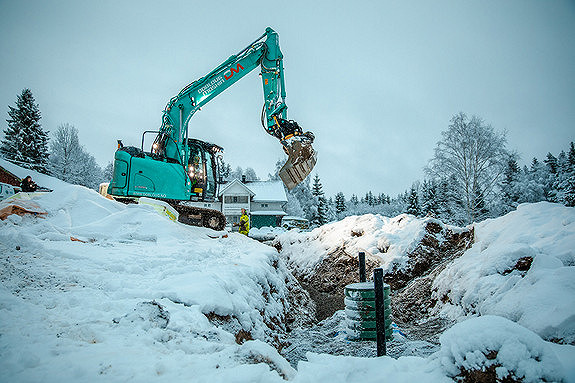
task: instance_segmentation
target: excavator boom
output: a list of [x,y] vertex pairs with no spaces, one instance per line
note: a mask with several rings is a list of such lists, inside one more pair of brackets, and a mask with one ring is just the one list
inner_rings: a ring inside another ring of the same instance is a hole
[[[241,51],[229,58],[205,76],[189,84],[170,100],[165,109],[161,127],[151,152],[175,159],[180,158],[181,148],[180,143],[185,142],[188,132],[187,126],[190,119],[199,109],[254,69],[259,67],[264,94],[264,104],[262,114],[262,124],[267,133],[279,139],[288,158],[287,162],[280,172],[280,176],[284,183],[290,190],[305,179],[315,165],[317,156],[312,146],[314,135],[309,132],[304,133],[296,122],[287,120],[287,110],[283,63],[283,55],[279,46],[279,37],[273,29],[267,28],[265,33]],[[185,155],[181,160],[186,163]]]

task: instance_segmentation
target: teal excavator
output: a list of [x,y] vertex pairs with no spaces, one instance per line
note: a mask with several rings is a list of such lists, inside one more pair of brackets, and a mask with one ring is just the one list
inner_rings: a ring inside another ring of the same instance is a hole
[[[158,131],[143,132],[141,148],[122,145],[120,139],[115,155],[113,177],[107,192],[117,199],[126,201],[147,197],[162,200],[173,206],[178,211],[180,222],[222,230],[227,222],[221,211],[205,208],[205,203],[217,200],[217,185],[220,181],[221,154],[223,150],[220,146],[189,137],[188,122],[199,109],[254,69],[260,67],[264,96],[264,103],[262,111],[262,124],[266,132],[280,140],[288,159],[278,174],[289,191],[306,178],[316,164],[317,155],[312,146],[314,135],[310,132],[303,132],[297,122],[287,119],[287,111],[283,64],[283,56],[280,50],[278,33],[268,27],[263,35],[237,54],[232,56],[208,74],[188,85],[169,101],[163,113],[162,124]],[[157,134],[149,152],[144,151],[145,134]]]

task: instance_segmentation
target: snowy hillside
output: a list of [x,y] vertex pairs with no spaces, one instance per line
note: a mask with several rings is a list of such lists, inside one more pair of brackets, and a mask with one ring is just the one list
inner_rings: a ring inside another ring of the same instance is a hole
[[[277,250],[239,234],[213,239],[215,232],[171,222],[143,205],[126,206],[106,199],[93,191],[31,172],[2,161],[1,165],[20,177],[30,174],[38,184],[55,190],[33,199],[47,214],[45,218],[12,215],[0,223],[0,380],[8,382],[147,382],[282,382],[348,382],[352,381],[443,382],[481,368],[499,376],[523,377],[525,381],[575,381],[575,347],[548,342],[550,335],[573,334],[573,276],[574,210],[546,204],[521,207],[516,219],[530,222],[519,236],[516,222],[508,216],[478,225],[476,244],[437,280],[437,293],[450,297],[438,310],[463,321],[442,334],[438,351],[429,357],[371,358],[310,354],[294,368],[277,352],[291,316],[307,314],[292,302],[300,289]],[[365,249],[378,256],[389,256],[388,264],[404,264],[406,252],[425,234],[423,222],[407,215],[392,219],[372,216],[344,219],[345,230],[332,223],[311,233],[289,233],[291,250],[303,269],[314,264],[345,237],[351,249]],[[537,310],[549,311],[551,333],[545,333],[529,315],[522,291],[537,296]],[[510,270],[502,286],[492,270],[508,270],[526,255],[534,257],[529,271]],[[500,298],[478,293],[488,282],[501,286],[494,291],[508,292]],[[498,247],[505,249],[505,264],[488,265]],[[471,262],[480,258],[486,270],[471,275]],[[531,249],[504,247],[506,239],[525,243]],[[468,308],[493,299],[493,303],[474,312]],[[453,280],[448,290],[446,278],[467,278],[467,282]],[[550,293],[564,297],[563,301],[546,297]],[[363,234],[345,234],[350,230],[363,230]],[[520,301],[516,309],[505,301]],[[467,318],[475,313],[492,315]]]
[[475,244],[461,258],[457,259],[442,272],[434,282],[434,295],[439,302],[438,309],[443,314],[458,321],[469,315],[499,315],[514,321],[532,330],[545,339],[575,344],[575,209],[545,202],[535,204],[522,204],[517,210],[497,219],[484,221],[475,225]]

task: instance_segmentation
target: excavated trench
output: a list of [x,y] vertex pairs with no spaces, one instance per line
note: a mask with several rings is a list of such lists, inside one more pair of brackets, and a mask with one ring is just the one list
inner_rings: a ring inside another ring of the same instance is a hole
[[[431,309],[438,303],[432,299],[432,284],[434,279],[451,261],[460,256],[472,245],[474,234],[473,229],[453,230],[434,221],[428,221],[425,225],[425,234],[416,247],[407,254],[409,259],[407,266],[401,269],[391,269],[384,276],[384,282],[392,287],[392,319],[397,326],[394,330],[394,339],[387,344],[387,354],[395,357],[411,355],[426,356],[437,350],[439,334],[452,325],[443,318],[433,315]],[[358,257],[351,254],[342,246],[328,254],[311,274],[299,274],[294,271],[294,276],[305,291],[297,294],[300,303],[309,299],[315,307],[315,314],[300,326],[295,326],[290,328],[280,350],[286,359],[295,366],[299,360],[305,360],[305,352],[310,352],[367,357],[376,355],[375,342],[366,341],[358,342],[347,340],[345,332],[346,322],[344,311],[344,289],[347,284],[359,282],[359,264]],[[366,253],[366,272],[369,281],[374,269],[379,266],[379,258]],[[281,255],[281,244],[275,241],[274,245]],[[310,305],[305,307],[309,315]],[[289,269],[289,259],[285,260]]]

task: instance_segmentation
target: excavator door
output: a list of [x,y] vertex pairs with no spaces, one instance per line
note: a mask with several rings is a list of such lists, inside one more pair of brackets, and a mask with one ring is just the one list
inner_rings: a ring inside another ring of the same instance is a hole
[[291,190],[306,178],[312,172],[317,160],[317,154],[310,143],[313,142],[313,134],[311,137],[305,134],[311,134],[309,132],[300,136],[292,137],[290,142],[284,141],[282,142],[284,149],[288,155],[288,160],[279,171],[279,175],[283,182],[289,190]]

